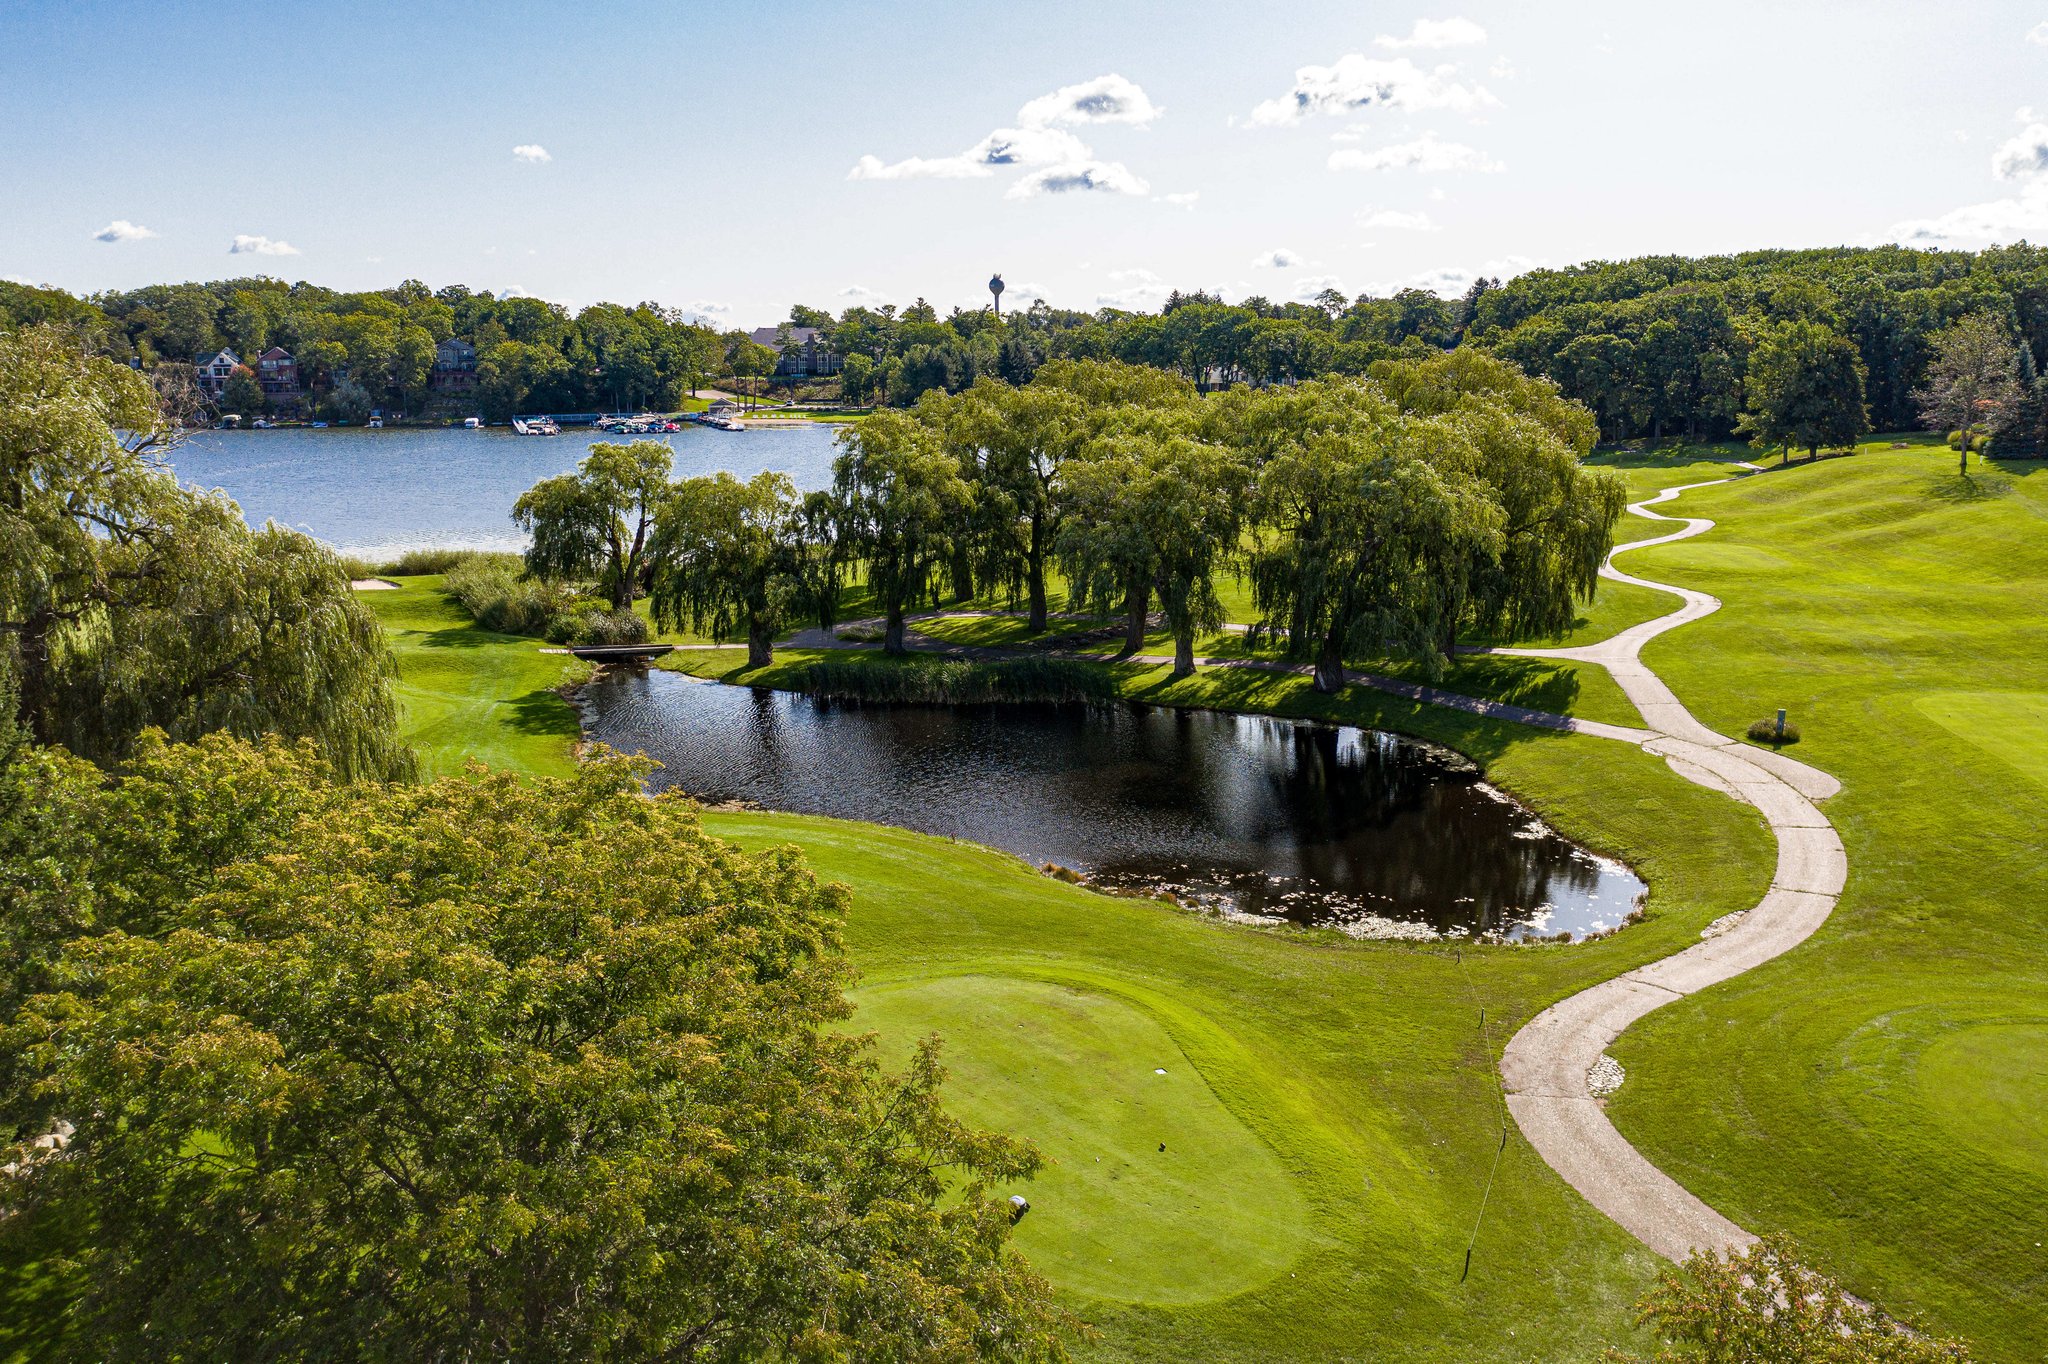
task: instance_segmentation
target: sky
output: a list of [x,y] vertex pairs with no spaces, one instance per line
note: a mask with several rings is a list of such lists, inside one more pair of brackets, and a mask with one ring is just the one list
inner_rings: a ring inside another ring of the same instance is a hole
[[729,326],[769,325],[799,302],[837,312],[857,302],[979,307],[1000,271],[1008,306],[1041,296],[1064,308],[1155,308],[1173,287],[1280,300],[1423,287],[1456,294],[1474,277],[1636,255],[1889,242],[1966,247],[2048,236],[2048,111],[2048,29],[2048,1],[1964,4],[1719,0],[1715,4],[1481,3],[944,3],[441,3],[233,6],[165,0],[14,0],[0,9],[0,277],[81,291],[259,274],[356,290],[412,278],[583,304],[651,300]]

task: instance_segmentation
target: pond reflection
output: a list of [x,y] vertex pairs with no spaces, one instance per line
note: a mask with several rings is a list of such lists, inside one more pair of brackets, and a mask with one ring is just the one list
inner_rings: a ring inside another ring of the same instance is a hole
[[1117,890],[1172,890],[1227,912],[1339,927],[1362,936],[1576,937],[1620,924],[1645,888],[1628,869],[1579,849],[1487,785],[1457,756],[1386,733],[1249,716],[1145,706],[865,706],[821,703],[790,693],[716,685],[658,671],[610,673],[585,689],[586,736],[663,763],[651,782],[710,801],[743,800],[775,809],[876,821],[1001,847],[1038,864],[1057,863]]

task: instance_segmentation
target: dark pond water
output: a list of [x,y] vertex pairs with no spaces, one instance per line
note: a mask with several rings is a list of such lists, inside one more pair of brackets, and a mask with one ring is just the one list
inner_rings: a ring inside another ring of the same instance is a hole
[[[524,549],[525,539],[509,519],[514,500],[536,481],[573,468],[594,441],[634,439],[573,430],[555,438],[517,436],[508,429],[294,429],[196,432],[174,454],[172,463],[180,480],[228,492],[253,525],[271,518],[312,535],[342,552],[382,559],[411,548]],[[662,438],[674,448],[677,477],[727,470],[743,478],[767,469],[787,473],[802,490],[829,485],[838,428],[822,424],[799,428],[770,428],[731,433],[693,426]]]
[[878,821],[1004,848],[1036,864],[1057,863],[1120,889],[1175,889],[1228,912],[1342,927],[1361,936],[1576,937],[1620,924],[1646,887],[1627,868],[1582,851],[1483,782],[1457,756],[1374,731],[1144,706],[879,707],[823,704],[791,693],[723,686],[659,671],[610,673],[585,689],[586,736],[662,762],[652,782],[710,801],[743,800],[776,809]]

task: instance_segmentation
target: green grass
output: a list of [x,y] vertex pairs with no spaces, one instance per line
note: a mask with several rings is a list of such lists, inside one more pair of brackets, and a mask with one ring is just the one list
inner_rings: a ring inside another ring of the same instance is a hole
[[[1053,1159],[1018,1242],[1098,1328],[1087,1358],[1576,1360],[1627,1337],[1628,1302],[1645,1287],[1653,1260],[1568,1191],[1517,1137],[1510,1138],[1467,1283],[1456,1276],[1498,1138],[1497,1048],[1512,1029],[1551,999],[1687,944],[1711,917],[1752,903],[1769,877],[1771,844],[1751,813],[1627,747],[1509,726],[1360,691],[1321,698],[1299,677],[1218,668],[1172,682],[1163,667],[1120,665],[1119,688],[1150,700],[1319,718],[1412,732],[1466,751],[1567,834],[1631,862],[1652,885],[1648,921],[1595,944],[1518,950],[1355,945],[1323,935],[1250,931],[1057,884],[1004,855],[876,826],[757,813],[707,814],[713,830],[751,845],[795,841],[821,872],[855,888],[850,947],[864,977],[858,1019],[895,1052],[934,1027],[952,1037],[952,1101],[964,1114],[1036,1137]],[[2047,1205],[2048,841],[2044,836],[2048,470],[2019,464],[1956,478],[1947,451],[1884,442],[1854,459],[1823,461],[1687,493],[1664,511],[1717,519],[1713,535],[1632,555],[1630,570],[1716,593],[1724,610],[1652,644],[1647,656],[1702,719],[1729,734],[1784,704],[1806,735],[1796,754],[1844,779],[1828,810],[1848,845],[1852,879],[1836,916],[1801,950],[1643,1020],[1611,1048],[1630,1075],[1609,1110],[1649,1157],[1745,1226],[1793,1232],[1820,1266],[1884,1307],[1969,1338],[1985,1361],[2036,1360],[2048,1330],[2048,1264],[2038,1210]],[[1619,698],[1579,669],[1476,658],[1449,685],[1606,719]],[[1143,1160],[1152,1099],[1126,1061],[1173,1053],[1206,1093],[1173,1091],[1171,1120],[1212,1153],[1195,1169]],[[1638,495],[1727,473],[1727,447],[1612,458]],[[784,651],[768,674],[748,674],[731,653],[674,654],[674,666],[761,682],[792,676],[811,656]],[[1669,609],[1660,593],[1579,626],[1590,636]],[[1217,1226],[1241,1252],[1221,1266],[1200,1249]],[[1298,1200],[1276,1197],[1265,1152]],[[1246,1206],[1266,1209],[1259,1231],[1239,1227]],[[1630,520],[1638,539],[1669,528]]]
[[[1629,1334],[1630,1304],[1647,1284],[1653,1259],[1571,1193],[1517,1137],[1511,1138],[1489,1201],[1470,1280],[1457,1280],[1502,1132],[1496,1053],[1511,1029],[1556,997],[1689,943],[1708,920],[1752,902],[1769,879],[1771,844],[1752,814],[1626,746],[1518,727],[1364,692],[1320,698],[1301,677],[1221,670],[1169,684],[1164,667],[1122,670],[1155,699],[1311,716],[1414,732],[1482,758],[1492,779],[1532,799],[1561,830],[1633,864],[1651,884],[1648,920],[1618,936],[1573,947],[1487,948],[1357,944],[1333,934],[1243,929],[1148,902],[1106,897],[1043,877],[1009,855],[884,827],[765,813],[707,812],[707,827],[751,846],[795,842],[821,874],[854,887],[849,946],[863,977],[856,1026],[875,1028],[893,1055],[932,1029],[950,1036],[951,1101],[960,1112],[1036,1139],[1054,1164],[1026,1193],[1035,1203],[1018,1241],[1098,1331],[1083,1356],[1103,1360],[1427,1359],[1520,1361],[1586,1357]],[[487,723],[494,696],[520,695],[534,642],[486,635],[463,654],[476,673],[463,713]],[[478,747],[408,694],[410,736],[441,771]],[[447,629],[422,582],[377,598],[389,624],[419,634],[423,614]],[[541,768],[566,759],[566,747],[528,749],[514,764]],[[671,656],[731,668],[734,657],[707,651]],[[403,666],[423,647],[399,635]],[[1138,1089],[1160,1067],[1170,1088]]]
[[1847,847],[1851,879],[1831,922],[1803,949],[1644,1020],[1612,1049],[1631,1077],[1610,1105],[1618,1124],[1652,1159],[1745,1226],[1790,1230],[1855,1292],[1972,1340],[1985,1360],[2037,1360],[2048,1333],[2048,1255],[2040,1210],[2048,1205],[2040,1116],[2048,1096],[2041,1059],[2048,1044],[2048,816],[2043,807],[2048,775],[2048,468],[2020,462],[1958,478],[1949,452],[1918,446],[1794,468],[1684,495],[1674,510],[1719,521],[1715,534],[1634,555],[1631,570],[1715,593],[1725,610],[1651,644],[1644,655],[1707,724],[1731,735],[1782,705],[1805,734],[1796,756],[1840,777],[1845,790],[1827,805]]
[[422,756],[423,769],[431,776],[454,771],[471,759],[492,766],[555,774],[569,771],[580,728],[577,716],[555,689],[586,675],[584,667],[560,655],[541,654],[542,641],[483,630],[441,589],[439,577],[399,578],[400,588],[359,593],[385,627],[398,664],[404,733]]

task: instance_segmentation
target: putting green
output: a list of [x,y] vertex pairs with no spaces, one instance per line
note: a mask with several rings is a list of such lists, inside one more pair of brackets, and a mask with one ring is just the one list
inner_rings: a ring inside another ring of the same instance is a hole
[[1930,1112],[1949,1133],[1985,1157],[2048,1177],[2048,1021],[1981,1025],[1944,1035],[1921,1055],[1916,1077]]
[[1157,1018],[1112,996],[1056,984],[987,975],[963,975],[859,990],[856,1026],[877,1030],[892,1061],[932,1031],[944,1036],[950,1105],[967,1122],[1033,1140],[1047,1160],[1037,1180],[1018,1189],[1032,1204],[1015,1237],[1036,1268],[1063,1287],[1099,1299],[1185,1305],[1248,1291],[1285,1271],[1309,1244],[1308,1209],[1277,1156],[1221,1102]]
[[1915,708],[1928,719],[2013,769],[2016,773],[2038,785],[2048,787],[2048,692],[2030,691],[2006,692],[1943,691],[1918,695],[1914,699]]

